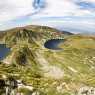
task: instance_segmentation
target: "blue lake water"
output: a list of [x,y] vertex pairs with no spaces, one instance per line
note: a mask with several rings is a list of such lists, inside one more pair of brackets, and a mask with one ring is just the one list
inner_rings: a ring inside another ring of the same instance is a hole
[[10,48],[6,47],[6,45],[4,44],[0,44],[0,60],[2,60],[5,56],[6,58],[6,55],[10,52]]
[[64,42],[64,39],[50,39],[52,40],[48,40],[47,43],[46,41],[44,45],[45,47],[46,48],[54,50],[61,50],[61,48],[57,46],[59,45],[59,44]]

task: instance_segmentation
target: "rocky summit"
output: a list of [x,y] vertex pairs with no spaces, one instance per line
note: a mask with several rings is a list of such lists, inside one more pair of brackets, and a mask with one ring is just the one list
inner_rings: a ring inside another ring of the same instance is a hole
[[[95,36],[90,35],[74,34],[64,31],[59,31],[59,30],[44,26],[40,26],[30,25],[31,26],[19,27],[5,31],[1,31],[0,34],[0,45],[4,44],[6,48],[10,49],[3,57],[0,61],[0,95],[95,95]],[[51,41],[49,40],[56,40],[57,41],[62,40],[56,47],[61,48],[59,49],[54,49],[55,45],[53,41],[49,44],[52,46],[52,42],[54,44],[53,48],[51,47],[52,48],[45,47],[46,42]]]

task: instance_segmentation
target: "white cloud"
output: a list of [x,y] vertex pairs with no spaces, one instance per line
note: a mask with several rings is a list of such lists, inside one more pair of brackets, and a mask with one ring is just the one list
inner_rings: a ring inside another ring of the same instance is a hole
[[31,13],[32,9],[33,11],[32,2],[34,0],[0,0],[0,22],[2,22],[14,19],[19,16],[21,16]]
[[91,33],[89,32],[94,33],[95,33],[95,26],[94,28],[95,24],[95,20],[92,20],[88,18],[81,18],[79,19],[75,18],[77,19],[70,18],[72,19],[66,18],[68,19],[60,18],[62,19],[58,18],[52,19],[48,18],[44,19],[38,20],[39,19],[32,21],[33,22],[29,24],[40,25],[42,25],[54,27],[59,29],[64,30],[75,33],[82,33],[86,32],[84,33],[88,32]]
[[[92,16],[93,18],[95,15],[95,11],[92,12],[91,10],[80,9],[80,8],[76,3],[76,1],[78,2],[82,1],[84,2],[88,2],[95,3],[95,0],[42,0],[40,2],[44,1],[45,2],[46,2],[45,8],[42,9],[42,8],[37,12],[38,13],[33,15],[32,13],[34,13],[36,11],[34,7],[33,8],[33,4],[34,0],[0,0],[0,30],[1,28],[3,29],[11,27],[17,25],[21,24],[22,23],[22,25],[24,25],[27,23],[23,23],[23,20],[21,23],[19,22],[15,22],[15,24],[14,23],[14,22],[10,24],[9,22],[15,19],[15,21],[16,21],[17,18],[25,16],[28,23],[28,20],[30,20],[29,23],[31,20],[32,24],[38,24],[36,23],[46,25],[47,22],[48,24],[48,25],[52,26],[52,24],[56,26],[57,22],[59,25],[63,25],[67,24],[63,21],[66,19],[62,19],[62,22],[57,20],[56,19],[56,18],[53,20],[56,22],[52,22],[48,19],[47,18],[55,17],[58,17],[58,19],[61,17],[67,17],[65,16],[70,17],[71,15],[71,17],[75,16],[80,17]],[[44,18],[42,17],[46,17],[45,21],[44,22],[40,20],[42,22],[37,21],[38,18]],[[80,23],[79,22],[78,18],[75,23],[78,23],[77,26],[77,28],[79,24],[82,24],[80,25],[84,24],[83,22],[81,23]],[[75,27],[73,26],[77,24],[75,24],[73,22],[72,27]],[[86,23],[85,24],[87,24],[87,26],[91,26],[91,24],[90,25]],[[27,15],[29,18],[31,19],[27,19]],[[85,19],[85,21],[87,20],[88,22],[88,19]],[[30,18],[29,16],[28,14],[30,14]],[[71,22],[70,20],[69,23]],[[40,6],[39,4],[38,6]],[[93,22],[89,22],[91,23]],[[6,24],[3,24],[4,23]]]
[[[70,16],[89,16],[93,15],[94,11],[93,10],[93,14],[91,10],[81,9],[79,5],[77,5],[75,1],[77,0],[46,0],[46,4],[47,4],[44,10],[40,11],[39,13],[34,15],[35,16],[31,16],[32,18],[35,17],[33,18],[44,17],[55,17],[53,16],[58,17],[61,16],[59,17]],[[79,2],[81,1],[76,1]]]
[[80,0],[86,2],[95,3],[95,0]]
[[[44,9],[44,10],[38,12],[40,13],[33,15],[35,16],[32,16],[32,13],[36,10],[33,8],[33,4],[34,0],[0,0],[0,23],[5,22],[3,21],[8,21],[14,19],[18,18],[16,17],[24,16],[28,14],[31,14],[32,17],[38,17],[51,16],[80,16],[92,14],[89,10],[83,10],[79,9],[79,6],[75,4],[74,0],[44,0],[46,3],[47,4],[45,8]],[[94,2],[94,0],[83,0],[85,1]],[[40,1],[41,3],[41,0]]]

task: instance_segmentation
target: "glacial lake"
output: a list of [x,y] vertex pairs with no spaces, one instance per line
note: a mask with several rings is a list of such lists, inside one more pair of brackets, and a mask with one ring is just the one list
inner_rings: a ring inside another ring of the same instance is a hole
[[64,39],[52,39],[47,41],[46,41],[44,45],[45,47],[46,48],[54,50],[63,50],[59,47],[58,47],[60,43],[63,43],[64,41]]
[[10,52],[10,48],[6,47],[6,45],[4,44],[0,44],[0,60],[2,60],[5,56],[6,58],[6,55]]

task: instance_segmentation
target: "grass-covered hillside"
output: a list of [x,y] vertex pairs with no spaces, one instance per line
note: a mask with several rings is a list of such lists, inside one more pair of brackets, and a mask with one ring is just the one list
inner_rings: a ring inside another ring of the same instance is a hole
[[[0,43],[5,45],[10,48],[10,51],[5,58],[2,59],[0,63],[0,95],[14,95],[18,93],[22,94],[23,95],[95,95],[95,38],[94,36],[82,35],[74,35],[70,33],[64,31],[62,32],[52,28],[44,26],[27,26],[25,27],[17,28],[6,31],[1,32],[0,35]],[[48,49],[44,47],[44,43],[51,39],[64,39],[64,41],[58,46],[62,49],[60,50],[56,50]],[[14,79],[16,82],[13,86]],[[3,81],[5,82],[3,84],[2,80]],[[6,93],[8,94],[3,94]]]

